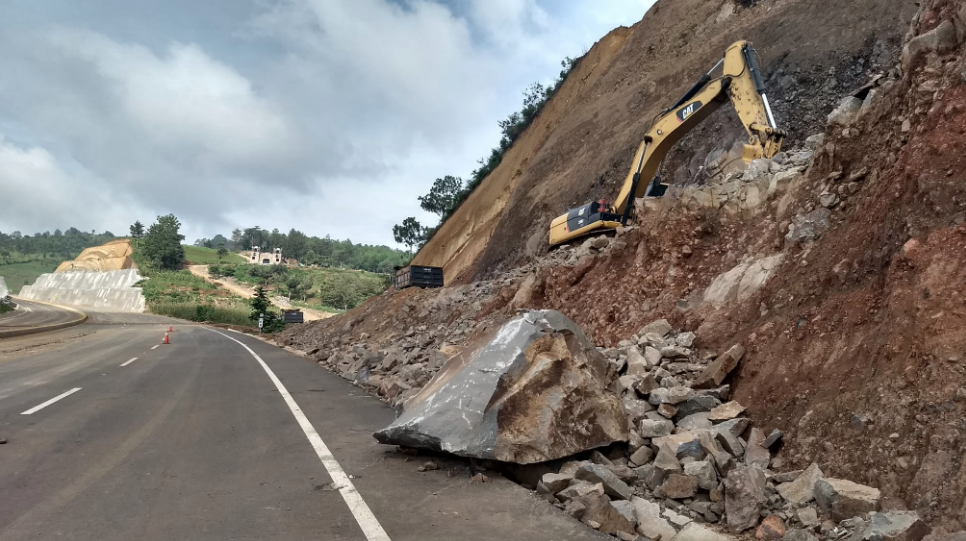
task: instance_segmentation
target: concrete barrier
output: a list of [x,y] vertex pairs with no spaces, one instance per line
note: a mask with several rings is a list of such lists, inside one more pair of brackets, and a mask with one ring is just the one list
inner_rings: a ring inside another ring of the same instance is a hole
[[145,301],[141,288],[133,286],[143,279],[136,269],[102,272],[81,272],[53,273],[41,275],[33,285],[24,286],[18,296],[24,299],[45,302],[60,305],[84,307],[111,312],[145,312]]
[[[0,330],[0,338],[10,338],[58,330],[80,325],[88,320],[88,314],[74,308],[63,306],[54,306],[75,313],[79,316],[74,320],[58,323],[25,328],[5,330]],[[39,301],[31,301],[41,304],[49,304]]]

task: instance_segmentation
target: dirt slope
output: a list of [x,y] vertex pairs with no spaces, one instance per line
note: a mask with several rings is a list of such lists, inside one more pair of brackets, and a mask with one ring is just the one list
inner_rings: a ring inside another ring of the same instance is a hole
[[108,242],[101,246],[88,248],[82,251],[74,260],[62,262],[54,272],[58,273],[77,271],[102,272],[137,268],[131,257],[133,250],[128,239],[119,239]]
[[[629,160],[654,115],[674,101],[738,39],[751,39],[760,54],[776,116],[793,140],[801,139],[820,127],[839,96],[867,81],[869,73],[890,68],[917,3],[909,0],[879,0],[835,2],[812,0],[765,0],[750,8],[738,6],[733,0],[659,0],[636,26],[613,30],[592,48],[526,133],[517,142],[498,167],[417,255],[415,263],[443,266],[449,282],[485,276],[515,267],[545,250],[548,222],[569,208],[601,197],[613,200],[630,165]],[[668,174],[677,184],[689,180],[688,172],[714,148],[728,148],[743,132],[727,106],[707,120],[703,127],[685,140],[667,162]]]

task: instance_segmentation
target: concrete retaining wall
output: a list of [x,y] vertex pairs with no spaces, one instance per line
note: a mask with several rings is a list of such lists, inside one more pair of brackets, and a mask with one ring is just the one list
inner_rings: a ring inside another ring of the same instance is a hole
[[9,295],[9,292],[7,286],[3,277],[0,277],[0,299],[1,299]]
[[141,288],[134,287],[142,278],[136,269],[102,272],[83,272],[53,273],[41,275],[33,285],[24,286],[18,296],[24,299],[63,305],[85,307],[114,312],[145,312],[145,302]]

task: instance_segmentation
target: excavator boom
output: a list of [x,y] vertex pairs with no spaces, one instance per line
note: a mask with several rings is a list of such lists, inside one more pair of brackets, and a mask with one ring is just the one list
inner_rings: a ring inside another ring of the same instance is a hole
[[745,41],[740,41],[727,48],[723,61],[723,74],[713,80],[710,75],[718,65],[705,75],[651,126],[635,154],[634,161],[617,198],[612,205],[595,202],[573,209],[553,220],[550,230],[550,245],[554,246],[578,237],[602,230],[613,229],[626,224],[635,198],[664,195],[665,186],[661,185],[658,173],[662,161],[673,146],[685,135],[730,99],[749,136],[749,142],[745,145],[742,158],[746,163],[758,158],[770,158],[779,152],[785,132],[776,127],[764,89],[764,85],[752,45]]

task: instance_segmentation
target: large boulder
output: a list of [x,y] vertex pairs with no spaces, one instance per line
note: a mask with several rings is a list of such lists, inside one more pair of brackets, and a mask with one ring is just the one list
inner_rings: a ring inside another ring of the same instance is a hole
[[432,380],[405,404],[402,414],[391,425],[375,433],[375,438],[382,443],[430,449],[467,457],[525,464],[549,461],[628,439],[628,427],[623,405],[619,397],[609,390],[615,377],[608,362],[573,321],[557,311],[533,311],[516,318],[485,336],[449,360]]
[[726,491],[725,506],[727,518],[727,525],[732,533],[739,533],[757,526],[761,517],[760,513],[766,502],[765,488],[766,479],[762,470],[754,467],[740,466],[730,471],[724,483]]

